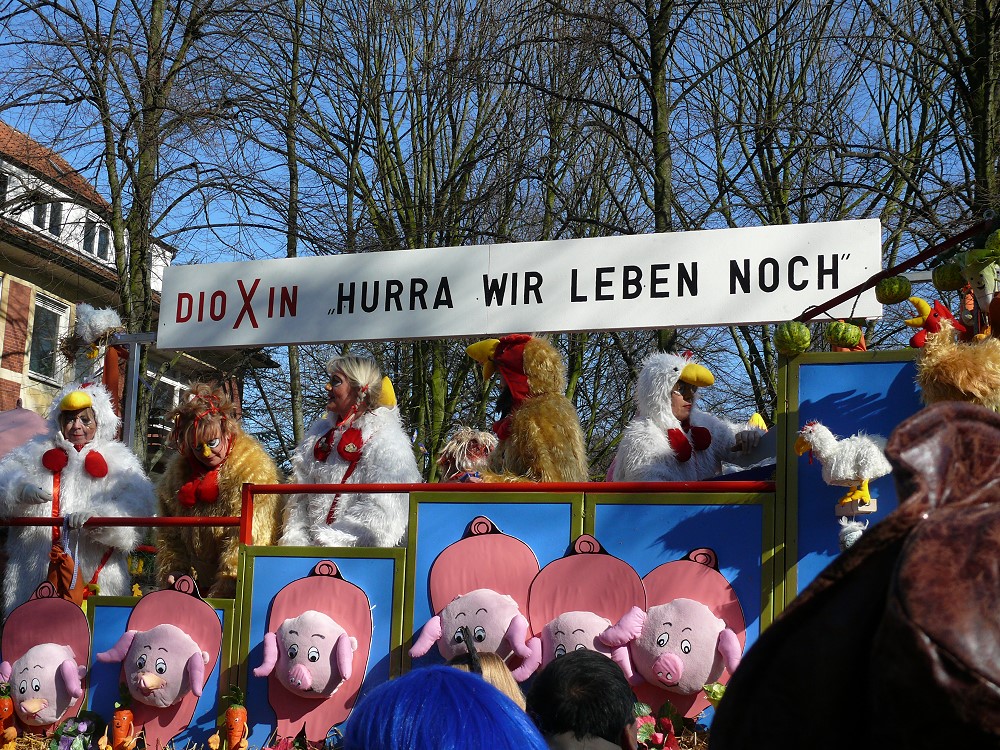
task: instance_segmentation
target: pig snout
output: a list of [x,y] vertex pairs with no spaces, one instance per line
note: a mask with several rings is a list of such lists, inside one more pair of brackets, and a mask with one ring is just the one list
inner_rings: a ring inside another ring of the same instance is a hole
[[34,698],[25,701],[20,704],[22,711],[29,716],[33,716],[37,714],[48,706],[48,702],[46,699],[38,698]]
[[162,677],[154,673],[146,672],[141,672],[136,677],[136,683],[144,695],[149,695],[153,692],[165,686],[166,682]]
[[683,662],[676,654],[670,653],[663,653],[654,661],[653,669],[659,682],[668,687],[676,686],[682,677],[683,673]]
[[296,664],[289,672],[289,683],[292,688],[303,690],[310,690],[312,687],[312,676],[306,667],[301,664]]

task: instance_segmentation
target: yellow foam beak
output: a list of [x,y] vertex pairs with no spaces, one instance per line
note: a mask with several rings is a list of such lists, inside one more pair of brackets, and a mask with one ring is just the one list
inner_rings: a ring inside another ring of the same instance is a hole
[[83,390],[74,390],[64,396],[60,403],[60,411],[74,411],[94,406],[91,397],[91,396]]
[[488,381],[495,371],[495,366],[493,360],[494,353],[499,343],[499,339],[485,339],[469,346],[466,350],[467,354],[472,358],[483,365],[484,378]]
[[798,436],[794,445],[794,450],[797,456],[801,456],[810,450],[811,450],[811,445],[808,440],[801,436]]
[[690,361],[682,370],[679,378],[682,382],[699,387],[710,386],[714,384],[714,375],[705,367]]
[[903,322],[908,326],[918,328],[923,326],[931,312],[931,307],[926,301],[918,297],[911,297],[908,300],[914,307],[918,313],[918,317],[907,319]]
[[200,447],[200,451],[204,458],[208,458],[211,454],[211,450],[207,443],[202,443]]
[[380,406],[392,409],[397,405],[397,401],[393,386],[389,378],[386,376],[382,378],[381,387],[381,391],[379,401]]

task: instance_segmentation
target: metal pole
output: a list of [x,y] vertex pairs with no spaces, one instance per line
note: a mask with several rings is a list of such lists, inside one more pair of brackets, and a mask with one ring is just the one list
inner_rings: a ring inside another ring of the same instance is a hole
[[131,449],[134,444],[136,424],[137,393],[141,374],[139,370],[140,346],[144,344],[155,344],[156,334],[152,332],[135,334],[115,334],[111,340],[110,345],[123,345],[129,347],[129,355],[127,368],[125,400],[122,406],[122,442]]

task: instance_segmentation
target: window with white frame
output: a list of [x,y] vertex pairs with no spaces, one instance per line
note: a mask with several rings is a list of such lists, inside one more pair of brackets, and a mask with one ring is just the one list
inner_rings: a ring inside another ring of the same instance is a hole
[[0,211],[4,208],[7,200],[10,181],[9,175],[0,171]]
[[58,361],[59,353],[59,341],[67,333],[69,312],[67,305],[36,293],[29,357],[29,372],[34,376],[54,382],[59,382],[61,367]]
[[96,220],[87,218],[84,229],[84,252],[97,257],[105,261],[109,260],[110,234],[109,228],[101,224]]
[[51,200],[48,196],[37,193],[34,197],[34,204],[32,208],[32,222],[36,227],[47,230],[58,237],[61,233],[63,226],[63,206],[61,202]]

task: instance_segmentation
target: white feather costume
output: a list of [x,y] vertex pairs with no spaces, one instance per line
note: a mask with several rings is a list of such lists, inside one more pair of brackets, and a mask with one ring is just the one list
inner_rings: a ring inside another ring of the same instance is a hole
[[[733,448],[736,434],[748,429],[746,424],[733,423],[693,407],[686,427],[673,415],[670,394],[690,360],[678,355],[658,353],[647,358],[640,373],[636,387],[637,414],[626,428],[617,452],[611,477],[613,481],[700,481],[719,475],[724,461],[733,461]],[[684,460],[671,445],[668,432],[675,429],[691,449],[682,451],[690,457]],[[705,428],[711,436],[710,445],[699,449],[690,428]]]
[[[52,448],[66,451],[67,464],[59,473],[60,516],[86,511],[95,516],[126,516],[149,517],[157,515],[153,487],[136,457],[129,448],[115,439],[120,420],[114,413],[107,390],[99,384],[65,386],[56,396],[48,416],[50,433],[35,438],[11,452],[0,463],[0,515],[7,517],[51,517],[52,502],[30,503],[22,500],[20,488],[26,481],[52,492],[54,473],[42,465],[42,456]],[[90,582],[108,548],[115,549],[101,571],[97,581],[102,595],[128,595],[130,591],[126,554],[140,542],[140,529],[129,527],[88,527],[70,533],[69,550],[72,555],[78,538],[79,576]],[[3,583],[3,608],[5,614],[28,599],[38,585],[46,579],[52,540],[52,526],[9,527],[7,545],[8,561]],[[72,390],[84,390],[90,395],[97,424],[96,437],[78,452],[62,434],[59,426],[60,402]],[[91,452],[100,453],[107,465],[107,475],[97,479],[85,470],[85,461]]]
[[[407,493],[343,493],[338,497],[332,525],[326,521],[335,496],[327,494],[292,494],[286,500],[283,531],[279,545],[351,547],[355,546],[378,547],[400,546],[404,543],[408,522],[409,506]],[[422,481],[408,436],[404,431],[396,408],[379,407],[356,417],[351,426],[360,429],[363,442],[360,459],[346,482],[352,484],[383,483],[414,483]],[[334,447],[325,461],[319,461],[315,454],[316,442],[335,426],[328,415],[314,423],[292,457],[293,482],[313,484],[341,484],[350,464],[335,449],[340,436],[335,434],[330,442]]]

